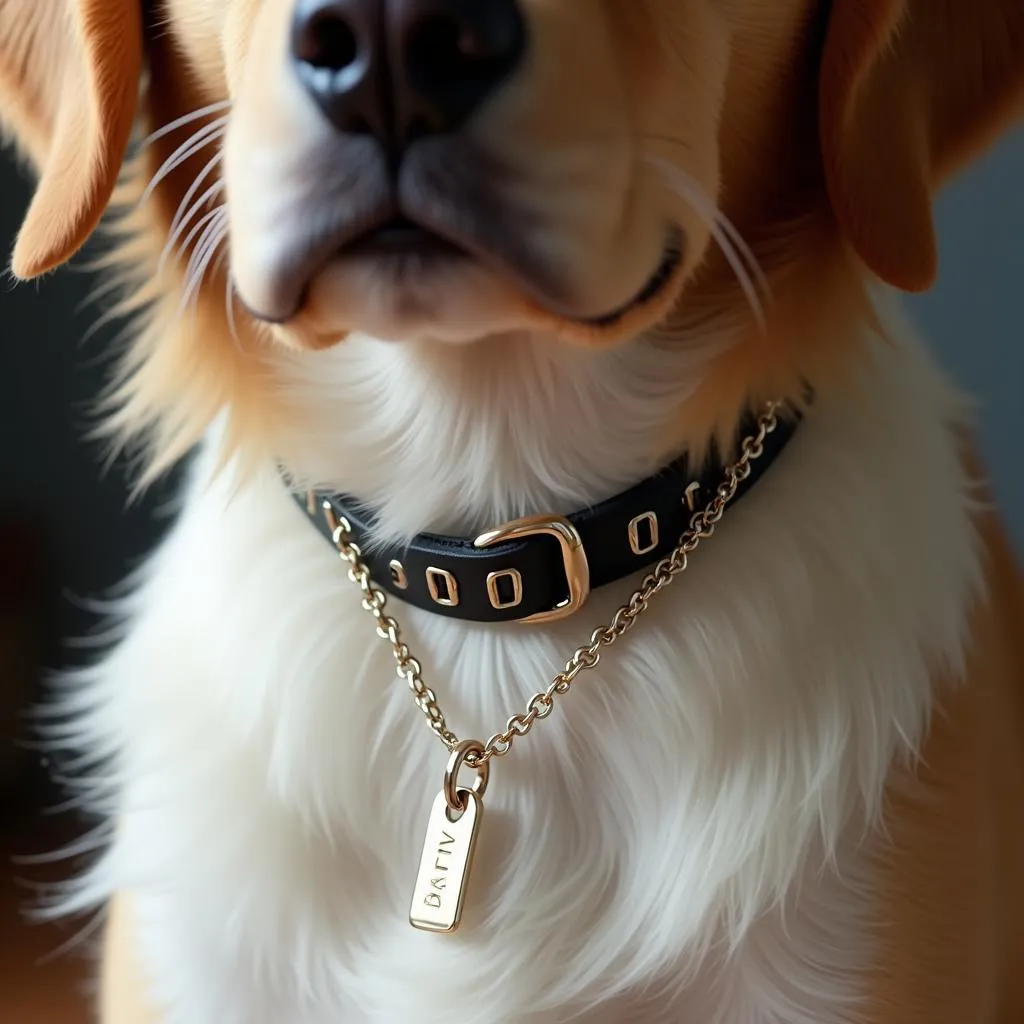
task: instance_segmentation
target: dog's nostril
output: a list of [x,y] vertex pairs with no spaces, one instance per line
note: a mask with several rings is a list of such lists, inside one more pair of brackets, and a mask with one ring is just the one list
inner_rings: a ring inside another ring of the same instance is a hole
[[296,40],[295,56],[312,67],[337,72],[346,69],[356,61],[358,56],[358,40],[350,24],[336,12],[328,9],[320,12],[310,19]]
[[494,93],[523,57],[526,47],[526,23],[517,0],[395,0],[388,26],[400,57],[395,72],[401,127],[406,130],[414,116],[425,117],[434,133],[455,132]]
[[408,30],[403,54],[409,79],[418,86],[428,90],[467,86],[470,81],[486,83],[508,56],[508,41],[495,35],[485,21],[469,22],[451,12],[428,14],[416,20]]
[[406,40],[405,53],[406,65],[412,79],[437,84],[463,76],[466,61],[479,44],[471,38],[469,31],[461,26],[457,20],[441,15],[423,18],[410,32]]
[[455,133],[515,69],[526,50],[526,24],[518,0],[294,0],[292,55],[300,81],[337,129],[346,134],[369,134],[377,138],[392,161],[400,160],[403,150],[422,135]]

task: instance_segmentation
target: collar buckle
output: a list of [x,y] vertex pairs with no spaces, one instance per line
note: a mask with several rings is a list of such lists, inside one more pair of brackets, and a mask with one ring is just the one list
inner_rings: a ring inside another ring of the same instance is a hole
[[484,532],[475,539],[474,546],[479,549],[488,548],[501,543],[535,536],[551,536],[557,541],[561,550],[564,571],[568,585],[569,596],[552,609],[534,614],[518,620],[522,624],[537,624],[554,622],[568,617],[580,609],[586,601],[590,592],[590,568],[580,533],[570,520],[562,516],[539,515],[516,519],[494,529]]

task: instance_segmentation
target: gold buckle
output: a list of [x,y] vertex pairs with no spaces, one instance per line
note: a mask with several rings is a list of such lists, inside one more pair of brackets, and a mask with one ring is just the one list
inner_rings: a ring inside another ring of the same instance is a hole
[[548,623],[568,617],[582,607],[590,593],[590,574],[588,561],[580,534],[570,521],[564,517],[539,515],[517,519],[480,535],[473,543],[476,548],[487,548],[504,542],[535,536],[551,536],[558,541],[562,555],[564,569],[569,589],[569,597],[553,609],[523,618],[520,622],[529,624]]

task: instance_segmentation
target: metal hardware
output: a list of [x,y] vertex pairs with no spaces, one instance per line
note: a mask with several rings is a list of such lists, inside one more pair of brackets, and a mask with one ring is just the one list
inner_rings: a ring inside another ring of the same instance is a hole
[[328,500],[323,500],[321,506],[324,517],[332,536],[332,541],[338,548],[340,539],[345,536],[350,536],[352,532],[351,525],[346,517],[339,517]]
[[561,550],[564,570],[570,595],[553,609],[532,615],[518,621],[527,624],[547,623],[565,618],[581,608],[590,594],[590,576],[589,567],[581,536],[573,524],[566,517],[541,515],[517,519],[482,534],[473,542],[476,548],[486,548],[508,541],[539,536],[551,536],[557,540]]
[[[422,667],[402,638],[399,623],[385,612],[387,594],[374,584],[360,548],[352,536],[351,525],[324,503],[324,512],[340,557],[349,564],[349,577],[362,591],[363,605],[375,620],[379,637],[390,643],[398,675],[407,681],[429,725],[450,752],[443,788],[433,802],[410,909],[409,922],[416,928],[436,932],[454,932],[459,926],[483,811],[482,798],[489,780],[490,759],[509,754],[516,737],[526,736],[537,722],[553,713],[557,697],[567,695],[579,674],[598,665],[603,651],[632,629],[655,595],[687,569],[689,557],[705,538],[711,538],[741,483],[749,477],[752,463],[763,455],[765,438],[777,428],[778,403],[769,403],[757,421],[757,433],[743,440],[740,457],[729,467],[708,506],[693,515],[676,548],[647,575],[627,603],[617,608],[608,625],[594,629],[588,644],[578,647],[546,689],[532,695],[524,712],[512,715],[504,731],[494,734],[485,742],[459,739],[448,726],[435,694],[423,681]],[[561,546],[571,598],[552,612],[532,617],[533,621],[562,617],[583,603],[589,591],[589,568],[578,532],[566,519],[538,517],[520,520],[484,534],[475,541],[478,548],[539,533],[555,536]],[[463,765],[478,772],[472,790],[458,787],[458,774]],[[443,576],[454,586],[454,577],[438,570],[427,570]],[[457,589],[449,591],[457,604]]]
[[[659,524],[656,512],[650,511],[636,517],[629,523],[628,530],[629,541],[631,549],[635,555],[640,556],[650,553],[659,545]],[[641,546],[639,528],[645,522],[649,524],[651,539],[649,544]]]
[[477,774],[470,790],[482,800],[485,795],[489,780],[490,762],[478,760],[484,751],[483,745],[475,740],[466,740],[461,742],[452,750],[444,776],[443,790],[449,810],[459,814],[467,808],[459,796],[459,792],[466,792],[465,787],[460,787],[458,779],[459,773],[463,766],[469,766],[467,759],[472,756],[477,759],[477,763],[472,766]]
[[[448,571],[434,567],[428,567],[426,571],[426,579],[429,592],[432,599],[436,604],[446,607],[457,607],[460,602],[458,583],[454,575]],[[439,579],[445,582],[447,589],[447,597],[442,592],[439,585]]]
[[[568,693],[579,674],[598,665],[602,651],[630,631],[655,596],[688,568],[688,559],[704,540],[711,537],[742,482],[750,476],[752,463],[763,455],[765,438],[776,430],[780,403],[768,402],[758,419],[756,433],[742,441],[739,458],[724,471],[724,477],[706,507],[695,514],[675,549],[644,578],[638,590],[614,613],[609,623],[594,630],[588,643],[578,647],[546,689],[535,693],[526,704],[526,711],[512,715],[504,731],[495,734],[482,744],[482,754],[465,753],[464,763],[474,768],[509,753],[516,738],[527,735],[537,721],[547,718],[554,710],[557,698]],[[364,607],[374,618],[379,636],[391,646],[398,676],[407,681],[416,702],[433,731],[450,752],[462,742],[450,728],[433,692],[424,682],[421,665],[402,638],[400,624],[385,611],[387,596],[374,582],[348,522],[335,516],[325,501],[325,514],[332,525],[334,543],[342,560],[349,564],[349,577],[362,590]]]
[[415,929],[436,933],[453,933],[459,929],[484,809],[480,796],[471,790],[462,789],[457,793],[465,807],[456,817],[452,815],[445,795],[442,791],[434,799],[425,835],[421,857],[410,906],[409,921]]
[[696,511],[696,501],[697,495],[701,488],[701,484],[697,481],[693,481],[686,489],[684,493],[684,499],[687,506],[691,512]]
[[[490,573],[486,582],[489,600],[493,608],[497,610],[508,610],[519,606],[523,599],[523,583],[521,573],[516,568],[502,571]],[[506,579],[512,580],[513,594],[511,600],[502,600],[499,585],[501,581]]]
[[409,582],[406,571],[401,561],[397,560],[392,560],[389,564],[389,568],[393,584],[400,589],[404,590],[408,588]]

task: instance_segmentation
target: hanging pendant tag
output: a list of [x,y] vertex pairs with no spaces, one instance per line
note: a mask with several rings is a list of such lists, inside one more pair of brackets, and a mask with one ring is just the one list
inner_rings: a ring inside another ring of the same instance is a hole
[[453,822],[445,791],[439,793],[432,806],[410,910],[410,922],[417,929],[441,933],[453,933],[459,927],[483,810],[483,805],[479,794],[468,789],[459,788],[456,795],[465,809]]

